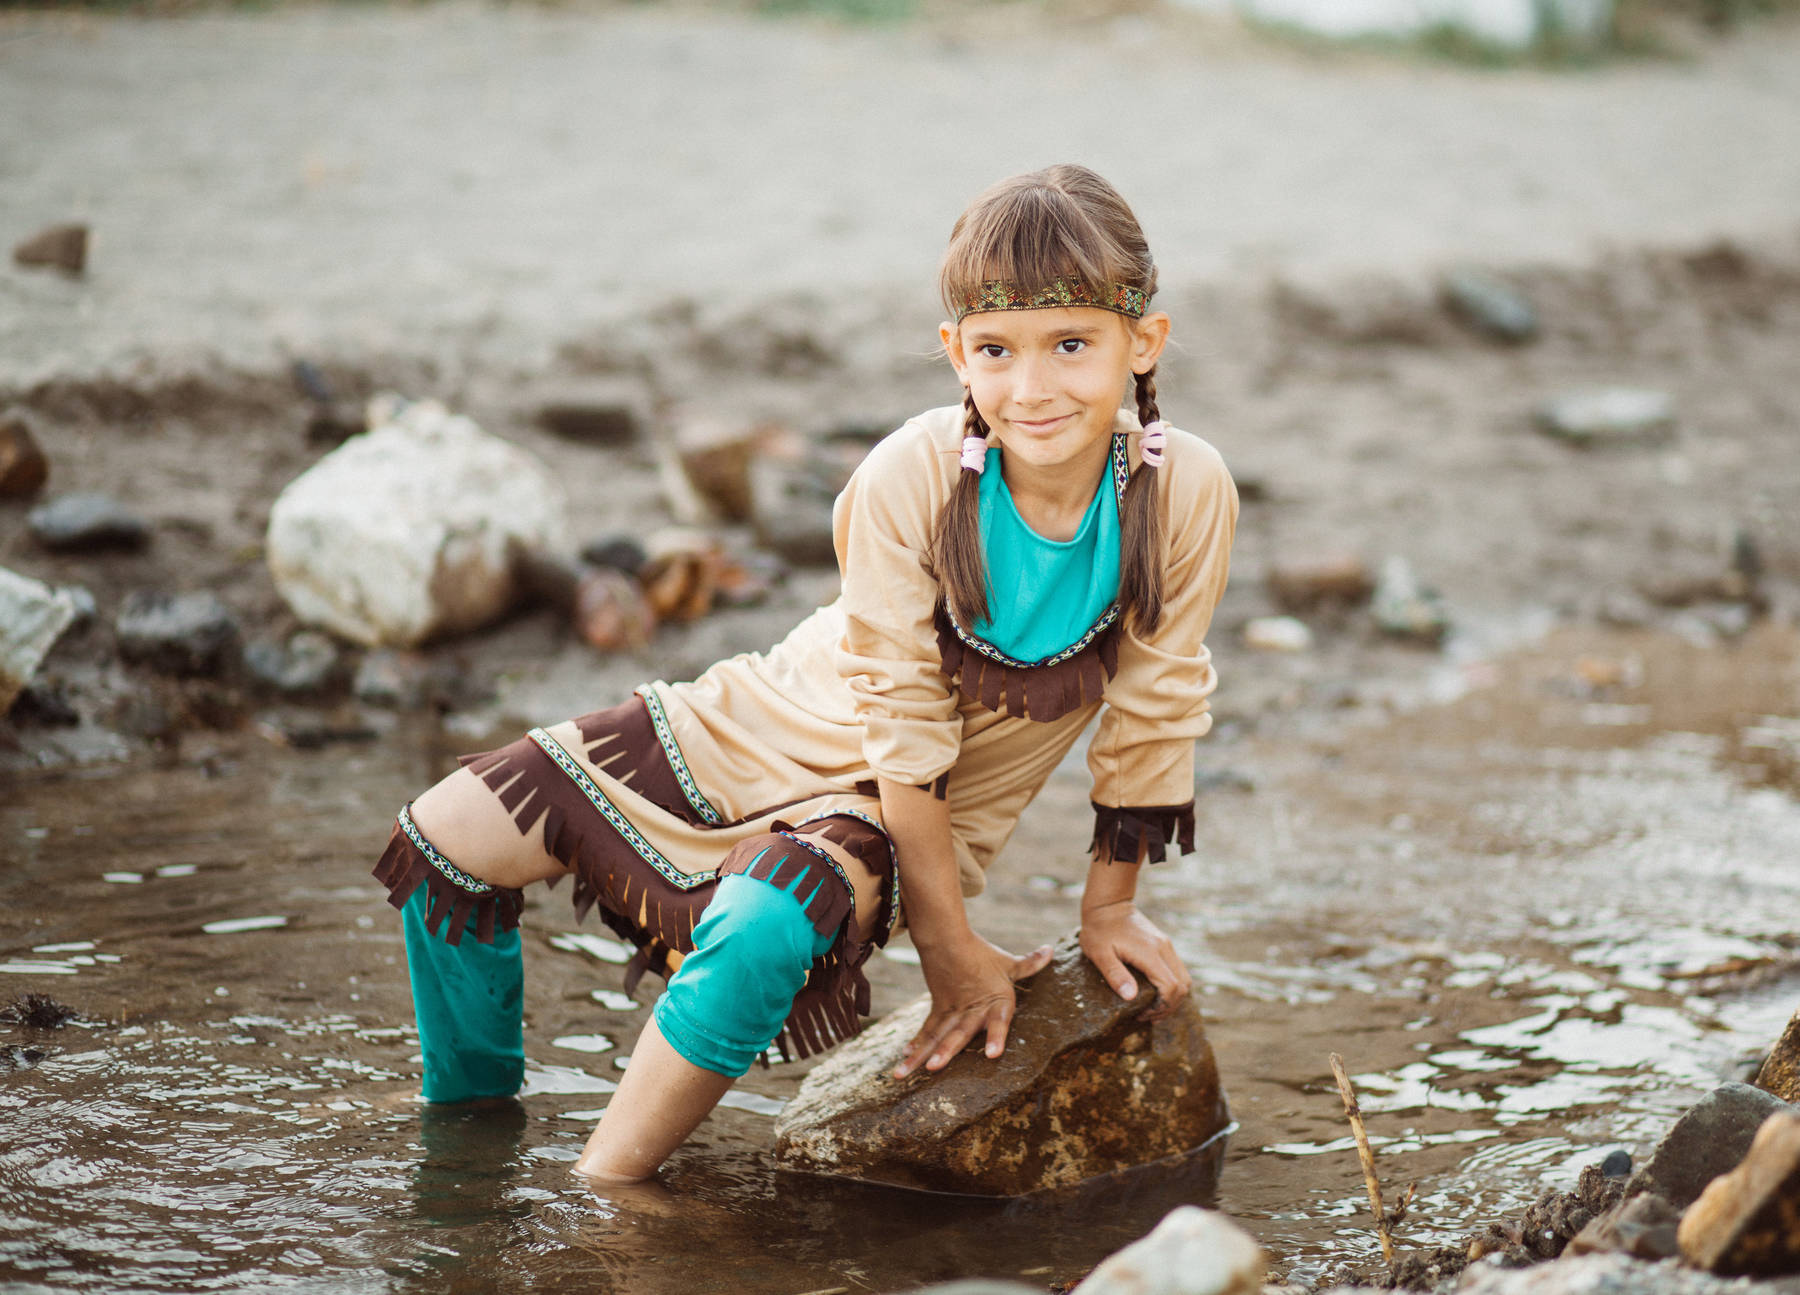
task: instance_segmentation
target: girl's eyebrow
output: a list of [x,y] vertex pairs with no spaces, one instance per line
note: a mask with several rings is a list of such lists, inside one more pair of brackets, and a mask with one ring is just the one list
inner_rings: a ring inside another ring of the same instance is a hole
[[1098,325],[1072,325],[1021,338],[1009,337],[1005,332],[977,327],[966,331],[966,342],[971,345],[997,344],[1011,346],[1017,341],[1054,341],[1070,338],[1089,340],[1101,331]]

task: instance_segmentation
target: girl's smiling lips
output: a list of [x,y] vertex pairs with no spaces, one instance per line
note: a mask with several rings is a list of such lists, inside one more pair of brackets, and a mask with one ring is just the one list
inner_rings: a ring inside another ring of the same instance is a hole
[[1013,425],[1030,431],[1037,432],[1049,431],[1059,426],[1073,415],[1067,414],[1045,419],[1031,420],[1012,418],[1008,420]]

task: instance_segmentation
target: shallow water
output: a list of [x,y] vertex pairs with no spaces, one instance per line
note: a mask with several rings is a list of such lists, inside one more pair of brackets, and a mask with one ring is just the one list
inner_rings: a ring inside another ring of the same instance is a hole
[[[1696,1093],[1746,1072],[1799,1002],[1800,815],[1782,735],[1800,703],[1795,635],[1770,629],[1710,650],[1647,634],[1560,631],[1527,652],[1470,668],[1460,699],[1396,715],[1374,706],[1208,740],[1199,852],[1153,873],[1149,901],[1192,965],[1238,1127],[1219,1156],[1098,1191],[1010,1204],[934,1198],[777,1174],[768,1157],[772,1120],[805,1068],[779,1065],[750,1077],[652,1187],[598,1197],[568,1172],[646,1013],[620,993],[622,950],[596,931],[577,932],[560,895],[538,896],[527,916],[529,1084],[521,1101],[481,1113],[422,1109],[397,919],[367,876],[393,807],[449,765],[453,747],[435,728],[401,728],[368,745],[295,753],[246,734],[190,739],[160,763],[10,775],[0,802],[0,993],[43,991],[81,1010],[82,1019],[51,1033],[0,1026],[0,1279],[56,1290],[352,1290],[889,1291],[979,1273],[1044,1284],[1073,1278],[1186,1198],[1216,1204],[1254,1230],[1293,1279],[1313,1282],[1376,1256],[1362,1184],[1326,1059],[1342,1052],[1358,1086],[1388,1192],[1420,1183],[1401,1245],[1438,1244],[1509,1213],[1619,1145],[1639,1155]],[[1064,843],[1086,835],[1083,771],[1072,763],[1028,817],[975,912],[984,931],[1021,948],[1073,925],[1082,865]],[[878,1011],[918,992],[916,962],[903,947],[874,966]],[[1589,686],[1597,658],[1633,662],[1629,685]]]

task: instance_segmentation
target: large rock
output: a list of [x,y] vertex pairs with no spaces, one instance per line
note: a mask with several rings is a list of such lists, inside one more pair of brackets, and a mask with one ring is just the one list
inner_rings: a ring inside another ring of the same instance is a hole
[[1151,996],[1146,986],[1129,1004],[1118,997],[1068,936],[1047,969],[1021,987],[1019,1008],[1003,1057],[990,1061],[980,1050],[966,1051],[935,1076],[922,1071],[900,1082],[890,1072],[928,1015],[929,999],[924,997],[872,1026],[812,1072],[777,1124],[777,1159],[786,1168],[928,1190],[1006,1197],[1062,1186],[1192,1151],[1224,1131],[1229,1119],[1214,1060],[1198,1013],[1190,1002],[1169,1019],[1152,1025],[1141,1018]]
[[40,582],[0,567],[0,715],[4,715],[36,673],[43,660],[62,633],[79,617],[77,598],[67,590],[54,590]]
[[509,610],[521,589],[513,555],[520,549],[559,547],[565,532],[566,498],[560,484],[536,458],[433,402],[400,405],[380,397],[370,408],[371,431],[347,441],[284,489],[271,511],[267,542],[268,564],[278,591],[300,618],[360,644],[406,647],[481,627]]
[[1800,1272],[1800,1113],[1788,1111],[1770,1115],[1758,1132],[1745,1159],[1730,1172],[1714,1180],[1682,1217],[1677,1237],[1683,1256],[1696,1267],[1726,1275],[1773,1275]]
[[1797,1010],[1783,1034],[1761,1067],[1755,1079],[1755,1086],[1789,1103],[1800,1103],[1800,1010]]
[[1693,1203],[1712,1180],[1734,1168],[1746,1156],[1760,1126],[1772,1114],[1793,1109],[1769,1094],[1741,1083],[1724,1084],[1688,1109],[1664,1137],[1648,1163],[1629,1181],[1627,1196],[1653,1191],[1681,1210]]
[[1242,1229],[1218,1212],[1185,1205],[1170,1212],[1150,1234],[1108,1258],[1074,1289],[1073,1295],[1260,1295],[1266,1263],[1262,1248]]

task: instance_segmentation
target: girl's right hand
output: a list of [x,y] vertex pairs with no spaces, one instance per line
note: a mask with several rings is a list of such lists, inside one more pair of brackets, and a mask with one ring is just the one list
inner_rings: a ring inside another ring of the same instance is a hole
[[979,1033],[987,1033],[986,1056],[996,1058],[1002,1054],[1016,1005],[1014,982],[1027,978],[1048,966],[1053,950],[1048,944],[1023,957],[1016,957],[969,930],[945,945],[920,950],[922,968],[932,1000],[930,1014],[892,1075],[902,1080],[923,1064],[928,1071],[939,1071]]

